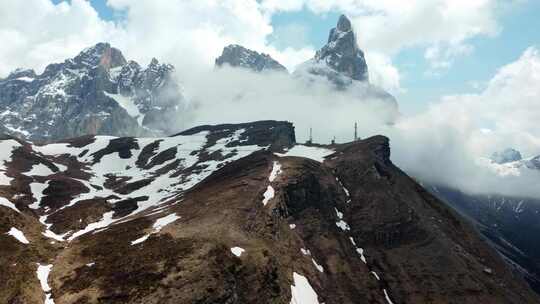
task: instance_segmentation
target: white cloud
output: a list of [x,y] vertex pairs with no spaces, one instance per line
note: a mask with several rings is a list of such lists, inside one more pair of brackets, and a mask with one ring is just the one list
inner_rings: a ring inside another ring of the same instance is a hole
[[0,76],[4,76],[17,67],[28,67],[42,70],[47,63],[62,61],[66,58],[76,54],[85,47],[98,41],[107,40],[116,34],[117,30],[113,24],[100,19],[95,11],[88,2],[81,0],[73,0],[70,5],[64,2],[57,5],[48,0],[2,0],[0,12],[0,39],[3,43],[0,49]]
[[399,93],[403,91],[400,84],[400,79],[401,77],[399,71],[393,64],[390,57],[378,52],[369,52],[365,54],[369,72],[370,82],[387,90],[393,94]]
[[429,62],[432,70],[441,70],[448,69],[452,64],[456,57],[469,54],[474,51],[474,46],[467,44],[460,43],[450,46],[433,45],[427,48],[424,55],[425,59]]
[[[372,78],[377,84],[393,92],[401,90],[399,71],[390,58],[406,47],[426,47],[425,56],[433,69],[448,68],[456,58],[473,50],[466,40],[479,35],[495,35],[499,28],[496,20],[497,0],[418,0],[402,2],[391,0],[158,0],[108,0],[108,5],[117,12],[121,11],[124,18],[115,23],[102,20],[87,1],[75,0],[54,5],[50,0],[2,0],[0,16],[0,39],[10,42],[0,50],[0,75],[4,76],[15,68],[24,66],[41,70],[47,63],[60,61],[74,55],[84,47],[100,41],[109,41],[124,51],[128,57],[146,63],[153,57],[171,62],[184,71],[210,67],[225,45],[231,43],[237,43],[262,52],[270,53],[290,69],[310,57],[319,46],[294,44],[289,47],[269,43],[269,39],[274,31],[271,21],[272,14],[281,11],[298,11],[306,8],[320,15],[333,10],[346,13],[353,19],[361,46],[366,52]],[[278,28],[277,36],[284,36],[284,32]],[[301,37],[296,27],[296,36]]]
[[50,0],[30,0],[26,1],[2,0],[0,14],[0,40],[9,42],[0,49],[0,75],[5,76],[17,67],[25,67],[34,68],[41,71],[47,63],[62,61],[77,54],[83,48],[101,41],[108,41],[123,51],[127,57],[147,64],[153,56],[177,65],[179,72],[188,74],[192,69],[209,69],[225,45],[232,43],[240,44],[258,51],[272,54],[290,69],[313,55],[314,51],[310,46],[297,46],[278,49],[266,41],[273,31],[270,15],[262,10],[258,1],[232,0],[220,1],[214,0],[108,0],[108,5],[116,12],[122,12],[123,19],[116,22],[108,22],[101,19],[89,2],[82,0],[75,0],[54,5]]
[[397,113],[391,104],[383,102],[376,97],[366,98],[360,97],[366,88],[356,87],[349,90],[337,91],[327,81],[323,81],[316,78],[312,82],[282,73],[254,73],[241,69],[222,68],[212,72],[203,72],[190,78],[186,85],[193,100],[188,124],[193,126],[203,124],[232,123],[270,119],[292,121],[295,125],[298,141],[306,141],[309,128],[313,127],[315,140],[324,143],[329,143],[332,137],[336,136],[338,141],[348,141],[352,139],[354,122],[357,121],[362,129],[363,134],[374,134],[384,123],[395,119]]
[[405,48],[415,47],[426,48],[426,58],[432,68],[436,70],[448,68],[456,58],[468,54],[473,50],[467,42],[470,38],[481,36],[492,36],[497,34],[500,29],[497,19],[498,8],[505,2],[498,0],[418,0],[406,1],[384,0],[273,0],[262,0],[262,7],[272,12],[277,11],[293,11],[306,8],[316,13],[324,13],[330,11],[345,12],[352,20],[358,32],[359,44],[367,53],[374,52],[388,56],[392,56]]
[[540,177],[540,172],[517,178],[496,178],[488,169],[483,169],[476,164],[478,157],[486,157],[497,151],[510,147],[518,149],[526,156],[540,155],[540,127],[537,122],[540,118],[540,87],[536,84],[540,83],[540,52],[535,48],[528,48],[518,60],[501,68],[488,84],[486,89],[477,94],[446,96],[439,102],[431,105],[427,112],[411,117],[405,117],[397,123],[394,129],[386,130],[393,140],[395,162],[408,172],[423,179],[457,187],[472,192],[486,193],[495,192],[517,195],[528,195],[540,197],[540,189],[536,186]]

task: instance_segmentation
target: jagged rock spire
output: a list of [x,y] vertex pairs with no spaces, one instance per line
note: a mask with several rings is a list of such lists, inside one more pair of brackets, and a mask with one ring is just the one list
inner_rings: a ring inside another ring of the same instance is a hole
[[319,62],[324,62],[334,70],[355,80],[364,81],[369,82],[368,70],[363,51],[359,49],[355,33],[354,33],[351,21],[343,14],[339,19],[336,27],[331,30],[329,35],[328,42],[323,48],[316,53],[315,60]]
[[346,32],[352,30],[352,25],[350,20],[345,15],[341,15],[338,21],[337,27],[337,31],[338,30],[342,32]]

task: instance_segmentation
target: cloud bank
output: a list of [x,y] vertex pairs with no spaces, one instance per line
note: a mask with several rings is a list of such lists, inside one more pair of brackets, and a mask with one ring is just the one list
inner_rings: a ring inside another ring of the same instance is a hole
[[309,84],[283,73],[272,73],[258,74],[236,69],[222,69],[198,75],[186,83],[190,98],[193,102],[189,117],[185,117],[187,125],[230,122],[241,122],[265,119],[289,120],[295,123],[297,138],[300,142],[307,140],[309,128],[313,128],[315,141],[328,144],[334,135],[339,143],[353,140],[353,124],[358,121],[360,136],[365,137],[382,133],[391,139],[393,161],[404,170],[419,180],[458,188],[466,192],[480,194],[500,194],[540,198],[540,190],[537,185],[540,178],[540,171],[523,170],[520,176],[498,176],[488,167],[480,164],[479,159],[509,147],[517,148],[526,156],[540,155],[540,127],[537,123],[540,118],[540,58],[540,50],[530,47],[516,61],[500,68],[481,93],[447,96],[432,104],[425,112],[411,116],[399,116],[392,126],[385,123],[396,117],[390,105],[375,98],[362,98],[355,90],[336,92],[324,81]]
[[7,42],[0,50],[0,78],[19,67],[33,68],[41,71],[47,63],[60,61],[73,56],[83,48],[101,41],[108,41],[125,52],[127,56],[143,63],[156,56],[160,61],[172,62],[179,70],[208,69],[226,44],[235,43],[270,54],[291,70],[298,64],[311,57],[319,46],[299,43],[288,47],[269,41],[273,31],[284,36],[283,29],[273,27],[271,20],[273,15],[279,12],[294,12],[309,10],[317,15],[331,12],[341,12],[350,15],[357,29],[361,48],[365,49],[371,78],[378,85],[392,92],[401,92],[399,69],[392,63],[392,57],[404,49],[414,47],[425,49],[425,58],[434,69],[448,68],[456,58],[474,50],[467,40],[481,35],[494,35],[498,32],[497,13],[502,1],[498,0],[418,0],[402,2],[391,0],[173,0],[108,0],[107,4],[115,12],[123,17],[114,22],[103,20],[89,2],[82,0],[67,1],[54,5],[51,0],[1,0],[0,23],[0,39]]
[[226,44],[235,43],[268,53],[290,68],[312,56],[315,46],[298,44],[288,48],[278,47],[268,40],[274,29],[271,22],[272,15],[278,12],[292,12],[306,9],[318,14],[334,11],[345,12],[353,19],[361,48],[365,50],[372,81],[393,92],[402,90],[400,70],[392,63],[392,57],[407,48],[420,48],[433,70],[447,69],[458,57],[474,51],[470,38],[495,35],[501,30],[496,18],[504,2],[495,0],[417,0],[400,3],[392,0],[281,0],[109,0],[108,5],[124,16],[117,22],[104,21],[86,0],[74,0],[55,5],[49,0],[0,0],[0,40],[7,42],[0,49],[0,78],[19,66],[42,70],[47,63],[56,62],[75,55],[83,48],[101,41],[108,41],[125,52],[126,57],[145,63],[154,57],[174,64],[192,102],[191,109],[183,119],[186,125],[205,123],[242,122],[263,119],[287,119],[295,123],[299,140],[306,140],[309,127],[313,127],[316,140],[326,144],[335,135],[340,142],[352,139],[354,122],[359,122],[361,135],[385,134],[391,138],[394,161],[409,173],[421,179],[456,187],[475,193],[523,194],[540,197],[535,185],[539,177],[534,173],[530,176],[499,178],[476,164],[477,158],[507,147],[517,148],[525,155],[540,155],[539,120],[540,116],[539,95],[540,56],[537,48],[530,48],[516,61],[501,68],[481,93],[443,97],[432,104],[425,112],[414,116],[400,117],[393,127],[383,124],[393,114],[391,109],[375,99],[361,101],[353,91],[336,93],[323,83],[305,85],[282,74],[254,74],[244,71],[226,70],[212,71],[213,62]]
[[485,157],[509,147],[517,148],[525,156],[535,156],[540,154],[540,127],[537,122],[540,118],[540,53],[537,48],[531,47],[525,51],[519,59],[501,68],[489,82],[485,90],[477,94],[446,96],[439,102],[432,104],[426,112],[410,117],[403,117],[392,130],[387,130],[393,141],[395,162],[409,173],[421,179],[459,188],[472,193],[495,193],[525,196],[540,197],[540,190],[537,185],[540,178],[540,173],[523,170],[521,176],[496,177],[490,169],[478,165],[478,157]]

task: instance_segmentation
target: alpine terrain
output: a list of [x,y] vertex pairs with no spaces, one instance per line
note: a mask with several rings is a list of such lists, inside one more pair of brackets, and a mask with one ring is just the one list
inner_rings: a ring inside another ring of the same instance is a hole
[[235,125],[200,126],[170,137],[150,138],[87,136],[41,145],[7,136],[1,140],[0,212],[0,303],[293,303],[297,304],[332,303],[538,303],[540,299],[469,224],[404,173],[391,162],[389,140],[382,136],[331,146],[309,146],[296,144],[293,125],[287,122],[262,121]]
[[38,75],[32,70],[19,69],[13,72],[5,79],[0,79],[0,129],[15,136],[31,140],[48,141],[93,134],[124,136],[159,136],[174,134],[182,124],[179,118],[185,105],[182,89],[174,77],[174,66],[167,64],[161,64],[154,58],[146,69],[134,61],[127,61],[119,50],[112,47],[107,43],[99,43],[94,46],[86,49],[76,56],[63,62],[48,65],[42,74]]

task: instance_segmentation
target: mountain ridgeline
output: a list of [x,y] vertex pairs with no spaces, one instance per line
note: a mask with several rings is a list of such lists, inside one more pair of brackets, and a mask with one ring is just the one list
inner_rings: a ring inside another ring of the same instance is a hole
[[135,61],[127,61],[119,50],[106,43],[100,43],[84,50],[75,57],[60,63],[48,65],[42,74],[38,75],[32,70],[16,70],[5,79],[0,79],[0,105],[3,110],[0,114],[0,123],[6,133],[32,140],[47,141],[93,134],[124,136],[161,136],[174,133],[182,126],[178,119],[184,107],[184,98],[180,86],[174,78],[174,67],[168,64],[160,64],[156,59],[152,60],[148,67],[143,68]]
[[126,138],[88,136],[42,146],[7,137],[0,141],[3,164],[0,174],[0,303],[7,303],[96,303],[297,303],[301,304],[396,303],[538,303],[540,299],[491,247],[486,244],[468,223],[391,163],[389,140],[382,136],[331,146],[306,146],[296,144],[293,125],[287,122],[263,121],[236,125],[201,126],[167,138]]

